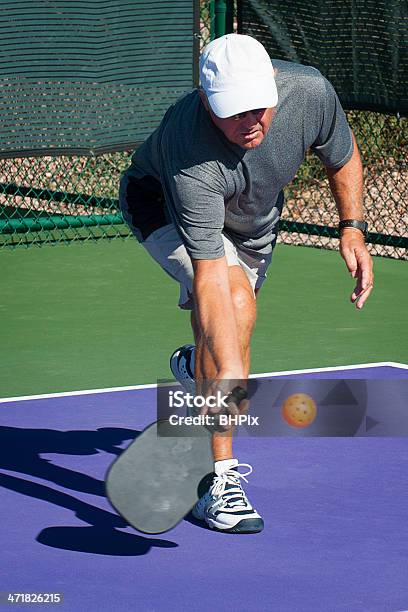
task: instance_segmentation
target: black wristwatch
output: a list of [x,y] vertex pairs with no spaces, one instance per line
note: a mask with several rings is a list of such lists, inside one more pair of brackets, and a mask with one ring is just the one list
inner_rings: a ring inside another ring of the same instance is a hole
[[363,233],[364,237],[366,237],[368,232],[368,226],[367,222],[358,220],[351,219],[341,220],[338,226],[339,231],[345,228],[355,228],[359,230]]

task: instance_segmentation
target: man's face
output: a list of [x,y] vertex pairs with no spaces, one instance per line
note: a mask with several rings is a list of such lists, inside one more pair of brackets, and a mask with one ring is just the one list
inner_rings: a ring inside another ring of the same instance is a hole
[[256,109],[230,117],[222,119],[216,116],[212,111],[204,92],[200,91],[200,97],[213,122],[224,134],[229,141],[245,149],[253,149],[260,145],[268,131],[273,118],[274,108]]

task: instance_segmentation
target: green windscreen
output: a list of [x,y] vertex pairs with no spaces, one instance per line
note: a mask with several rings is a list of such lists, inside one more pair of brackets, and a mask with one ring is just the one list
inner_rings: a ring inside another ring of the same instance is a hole
[[242,33],[252,35],[265,45],[272,58],[285,59],[316,67],[333,83],[344,108],[403,114],[408,113],[408,2],[403,0],[317,0],[239,0],[238,26]]
[[195,85],[195,63],[198,41],[194,31],[198,26],[198,4],[190,0],[3,0],[0,4],[0,158],[24,157],[35,155],[90,154],[131,149],[146,138],[158,124],[167,107],[184,92]]

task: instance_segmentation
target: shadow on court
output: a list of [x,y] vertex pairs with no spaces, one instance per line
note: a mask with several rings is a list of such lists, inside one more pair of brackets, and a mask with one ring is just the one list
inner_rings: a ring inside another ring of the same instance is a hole
[[88,475],[53,464],[50,460],[41,457],[40,455],[48,453],[66,455],[97,455],[101,450],[119,457],[123,449],[118,446],[125,441],[135,439],[140,432],[123,428],[102,428],[95,431],[70,431],[66,432],[46,429],[22,429],[10,427],[0,427],[0,468],[30,475],[52,482],[66,488],[94,495],[105,496],[104,483]]
[[[43,429],[37,430],[0,427],[0,467],[6,470],[22,473],[44,479],[69,489],[100,496],[105,496],[104,483],[88,475],[54,465],[48,460],[40,457],[40,453],[48,453],[84,455],[97,454],[100,449],[118,456],[123,450],[117,446],[126,440],[133,440],[141,432],[118,428],[105,428],[94,431],[81,431],[63,432]],[[96,554],[115,555],[142,555],[147,553],[151,547],[174,547],[178,545],[170,541],[155,539],[117,531],[129,526],[120,516],[77,499],[68,493],[57,491],[45,485],[32,482],[23,478],[0,473],[0,486],[32,498],[42,500],[72,511],[78,519],[88,524],[88,527],[66,526],[49,527],[42,530],[36,538],[39,543],[56,548]]]

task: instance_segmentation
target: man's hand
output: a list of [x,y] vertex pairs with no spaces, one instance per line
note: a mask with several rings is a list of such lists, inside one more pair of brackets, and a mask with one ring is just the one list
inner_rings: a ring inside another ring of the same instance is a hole
[[[338,209],[340,220],[349,219],[364,220],[363,195],[363,169],[357,143],[353,134],[353,153],[348,162],[340,168],[325,168],[329,181],[330,187]],[[356,304],[357,309],[361,309],[371,293],[373,286],[373,265],[371,257],[366,248],[362,232],[354,228],[343,228],[341,231],[340,252],[352,277],[358,281],[351,295],[351,302]]]
[[[216,402],[212,401],[211,405],[204,405],[199,412],[202,415],[209,415],[213,420],[213,430],[225,432],[234,428],[234,424],[239,416],[248,412],[249,408],[249,401],[247,397],[246,387],[247,381],[243,380],[227,380],[199,381],[200,394],[208,398],[211,396],[213,400],[217,398]],[[219,419],[219,415],[227,416],[222,425]]]
[[357,309],[362,309],[373,288],[373,264],[372,259],[366,247],[362,233],[358,229],[348,228],[344,228],[342,232],[340,243],[340,252],[352,277],[358,281],[351,295],[351,302],[356,304]]

